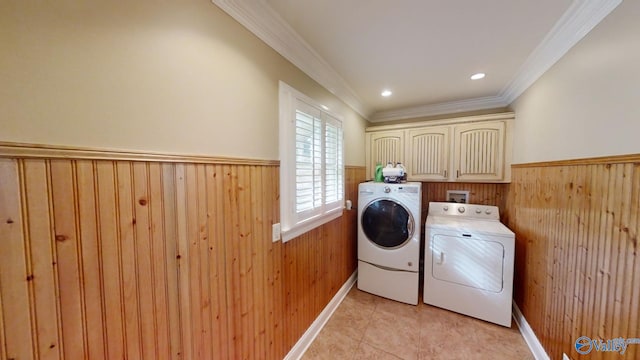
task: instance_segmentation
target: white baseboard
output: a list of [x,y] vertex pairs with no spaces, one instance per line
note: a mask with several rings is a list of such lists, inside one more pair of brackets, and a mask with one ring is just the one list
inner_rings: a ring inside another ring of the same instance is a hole
[[307,330],[301,337],[285,357],[284,360],[296,360],[300,359],[335,311],[356,282],[357,276],[357,269],[343,285],[340,289]]
[[514,300],[513,305],[513,310],[512,315],[524,339],[534,356],[536,360],[550,360],[550,358],[544,349],[542,345],[531,328],[518,307]]

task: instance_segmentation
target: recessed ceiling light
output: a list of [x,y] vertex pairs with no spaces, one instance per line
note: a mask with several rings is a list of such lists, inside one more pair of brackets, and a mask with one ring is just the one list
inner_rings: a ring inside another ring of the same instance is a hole
[[390,96],[391,94],[392,96],[392,92],[389,90],[383,90],[381,94],[381,96],[386,97]]
[[485,77],[485,74],[483,73],[477,73],[475,74],[470,77],[472,80],[476,80],[481,79]]

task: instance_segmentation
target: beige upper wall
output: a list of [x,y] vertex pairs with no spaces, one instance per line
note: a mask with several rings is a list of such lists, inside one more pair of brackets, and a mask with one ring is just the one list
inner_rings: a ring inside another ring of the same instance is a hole
[[1,1],[0,9],[0,141],[107,148],[264,159],[278,159],[278,81],[282,80],[345,117],[345,161],[347,165],[364,166],[364,130],[368,122],[258,39],[208,0],[114,2],[104,0],[47,2]]
[[640,116],[640,1],[626,0],[511,105],[516,114],[514,141],[514,163],[521,163],[640,153]]

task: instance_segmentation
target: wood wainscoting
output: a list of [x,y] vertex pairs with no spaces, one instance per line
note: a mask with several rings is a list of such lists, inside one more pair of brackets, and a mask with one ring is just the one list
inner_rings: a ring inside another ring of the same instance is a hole
[[499,206],[502,212],[506,204],[506,195],[509,184],[501,183],[476,183],[454,182],[425,182],[423,185],[423,208],[428,209],[428,203],[432,201],[439,202],[447,201],[446,194],[447,190],[458,190],[469,191],[469,203],[474,204],[490,205]]
[[457,182],[422,182],[422,225],[425,222],[429,206],[429,202],[443,202],[447,201],[446,194],[448,190],[458,190],[469,191],[469,203],[474,204],[490,205],[499,207],[501,217],[505,222],[506,210],[506,200],[509,188],[509,184],[503,183],[479,183]]
[[[531,327],[552,359],[561,359],[563,351],[573,359],[618,359],[622,356],[617,352],[599,352],[594,349],[587,355],[577,354],[574,344],[579,337],[586,336],[592,339],[640,338],[640,260],[638,256],[638,240],[640,224],[640,155],[574,161],[518,165],[512,166],[512,183],[507,197],[508,225],[516,234],[515,300]],[[640,359],[640,345],[629,345],[623,357],[627,359]]]
[[[214,359],[282,359],[356,268],[356,211],[346,211],[342,217],[285,244],[271,241],[271,224],[279,222],[279,167],[277,162],[202,161],[156,158],[142,162],[105,155],[101,159],[78,157],[64,149],[48,158],[46,151],[39,151],[37,156],[22,157],[13,153],[0,160],[0,359]],[[357,184],[365,178],[365,167],[346,168],[347,198],[357,204]]]

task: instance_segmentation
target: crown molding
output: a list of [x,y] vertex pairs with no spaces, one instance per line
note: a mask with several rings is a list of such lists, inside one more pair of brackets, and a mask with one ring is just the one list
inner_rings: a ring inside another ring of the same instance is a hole
[[454,101],[398,109],[394,110],[377,112],[373,114],[370,120],[372,122],[379,122],[418,118],[423,117],[444,114],[451,114],[463,112],[496,108],[505,107],[508,105],[501,97],[494,96],[486,97]]
[[349,106],[366,119],[370,116],[372,110],[368,105],[364,104],[343,78],[298,34],[264,1],[248,0],[212,0],[212,2],[236,20],[273,49]]
[[497,95],[463,100],[453,101],[373,113],[372,109],[362,101],[341,76],[272,9],[265,1],[247,0],[212,0],[212,2],[235,19],[268,45],[348,105],[365,118],[373,122],[389,121],[495,108],[508,106],[563,56],[623,1],[621,0],[574,0],[565,13],[530,55],[513,78]]
[[623,0],[574,0],[567,10],[541,42],[534,50],[520,68],[516,75],[498,96],[509,104],[515,100],[561,58],[621,3]]

